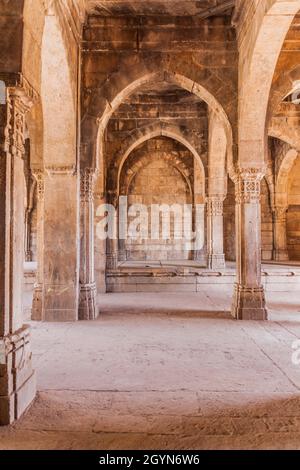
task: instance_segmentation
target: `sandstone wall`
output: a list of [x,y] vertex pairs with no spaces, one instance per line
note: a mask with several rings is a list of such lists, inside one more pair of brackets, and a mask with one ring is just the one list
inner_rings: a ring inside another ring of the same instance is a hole
[[[188,259],[193,256],[183,239],[176,240],[176,236],[180,236],[184,220],[184,214],[177,219],[171,216],[170,240],[156,240],[151,238],[151,204],[159,205],[166,204],[170,206],[174,204],[184,205],[193,203],[194,190],[193,185],[193,157],[187,149],[173,140],[165,138],[156,138],[148,141],[135,151],[128,162],[122,176],[132,171],[133,173],[128,185],[123,188],[123,179],[121,186],[128,196],[128,204],[143,204],[147,206],[149,223],[148,240],[134,240],[131,236],[125,245],[128,260],[173,260]],[[163,222],[163,217],[169,217],[165,214],[160,221],[160,238]],[[141,159],[145,160],[139,168],[138,163]],[[199,227],[199,230],[204,231],[204,227]],[[183,165],[178,165],[181,160]]]
[[288,192],[288,198],[289,206],[287,216],[287,236],[288,248],[290,259],[300,260],[300,158],[298,157],[294,164],[290,174]]

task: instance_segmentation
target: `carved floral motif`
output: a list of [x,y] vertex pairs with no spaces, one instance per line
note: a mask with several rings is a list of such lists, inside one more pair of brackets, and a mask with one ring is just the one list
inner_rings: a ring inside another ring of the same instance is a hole
[[91,168],[87,168],[85,169],[80,171],[80,197],[82,202],[92,201],[93,199],[94,180],[95,174],[94,170],[90,169]]
[[236,202],[245,204],[250,203],[260,203],[261,185],[261,181],[264,176],[264,171],[260,168],[253,168],[249,168],[241,169],[238,173],[236,179]]
[[207,198],[207,211],[209,216],[223,216],[223,203],[224,197],[222,196],[211,196]]

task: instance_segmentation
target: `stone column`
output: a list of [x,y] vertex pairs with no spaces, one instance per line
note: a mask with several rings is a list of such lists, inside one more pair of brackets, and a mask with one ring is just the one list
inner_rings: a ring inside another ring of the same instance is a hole
[[224,236],[223,231],[223,207],[224,195],[216,195],[207,197],[207,235],[208,257],[208,269],[225,269],[224,241],[223,243]]
[[256,168],[239,169],[236,179],[236,215],[237,267],[237,282],[235,286],[235,290],[232,311],[234,317],[241,320],[267,320],[267,314],[264,291],[261,281],[261,215],[260,192],[260,186],[263,175],[262,169]]
[[115,217],[113,221],[114,227],[114,233],[117,235],[112,238],[108,237],[106,244],[106,270],[113,270],[117,269],[119,258],[119,201],[117,195],[114,193],[109,193],[108,198],[109,203],[115,208]]
[[24,150],[25,116],[36,97],[34,92],[23,79],[21,87],[6,88],[6,102],[0,105],[0,215],[1,219],[0,230],[0,425],[7,425],[19,418],[34,398],[36,391],[35,376],[32,366],[32,357],[30,347],[30,332],[29,327],[23,324],[22,298],[23,284],[24,238],[24,198],[25,194],[24,175]]
[[98,316],[97,307],[94,260],[94,203],[93,194],[94,172],[92,169],[86,168],[80,172],[80,205],[81,215],[80,258],[80,271],[79,280],[80,284],[79,301],[79,320],[93,320]]
[[113,239],[113,240],[108,238],[107,241],[106,265],[106,270],[116,270],[118,265],[118,240]]
[[27,139],[25,143],[24,171],[25,176],[26,188],[26,198],[25,221],[25,234],[24,239],[25,261],[31,263],[33,254],[31,248],[31,219],[33,207],[33,198],[35,187],[35,182],[32,176],[30,165],[30,151],[29,140]]
[[273,259],[277,261],[288,261],[289,257],[287,247],[287,233],[286,229],[287,217],[287,211],[288,207],[284,206],[276,206],[273,211],[274,240]]
[[115,225],[116,237],[117,262],[125,262],[127,259],[126,241],[128,221],[128,200],[126,196],[119,195],[117,204]]
[[32,320],[38,321],[42,321],[43,303],[43,293],[44,263],[43,247],[44,245],[44,171],[41,169],[34,169],[33,174],[36,181],[37,189],[37,265],[36,282],[34,288],[32,310]]
[[[106,293],[106,240],[102,240],[97,235],[97,230],[98,216],[97,212],[98,208],[106,203],[104,193],[96,190],[94,193],[94,233],[95,235],[94,252],[95,260],[94,258],[95,270],[95,274],[96,290],[98,294]],[[97,188],[98,183],[96,183]]]
[[38,190],[38,219],[37,236],[38,254],[37,259],[38,263],[37,280],[34,293],[32,315],[34,320],[49,321],[76,321],[78,317],[79,279],[79,206],[78,175],[74,166],[45,166],[44,170],[33,171],[37,180]]
[[25,261],[27,262],[31,262],[33,256],[31,248],[31,211],[30,209],[26,209],[25,218],[25,232],[24,241]]

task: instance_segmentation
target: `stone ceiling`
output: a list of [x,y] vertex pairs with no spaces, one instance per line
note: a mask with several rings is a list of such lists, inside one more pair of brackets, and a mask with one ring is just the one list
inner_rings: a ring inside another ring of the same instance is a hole
[[153,15],[186,16],[199,16],[204,18],[220,14],[230,14],[235,3],[235,0],[86,0],[87,11],[90,15],[113,16],[121,16],[136,15],[140,16]]
[[179,101],[187,103],[191,101],[196,102],[202,102],[201,98],[192,93],[177,86],[177,85],[162,81],[155,84],[151,84],[142,86],[137,92],[130,96],[126,101],[131,103],[138,102],[142,101],[146,95],[150,100],[165,100],[171,102],[178,103]]

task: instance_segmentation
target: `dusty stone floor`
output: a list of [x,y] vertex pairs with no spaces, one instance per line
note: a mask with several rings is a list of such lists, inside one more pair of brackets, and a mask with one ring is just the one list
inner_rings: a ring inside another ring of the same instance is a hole
[[32,323],[34,360],[37,373],[39,394],[34,404],[18,424],[0,429],[0,449],[159,449],[224,449],[300,448],[300,367],[292,364],[292,344],[300,335],[300,310],[299,293],[269,293],[270,321],[266,323],[236,322],[229,317],[230,296],[211,287],[205,295],[193,294],[109,294],[101,298],[102,314],[97,321],[65,324],[46,324]]

